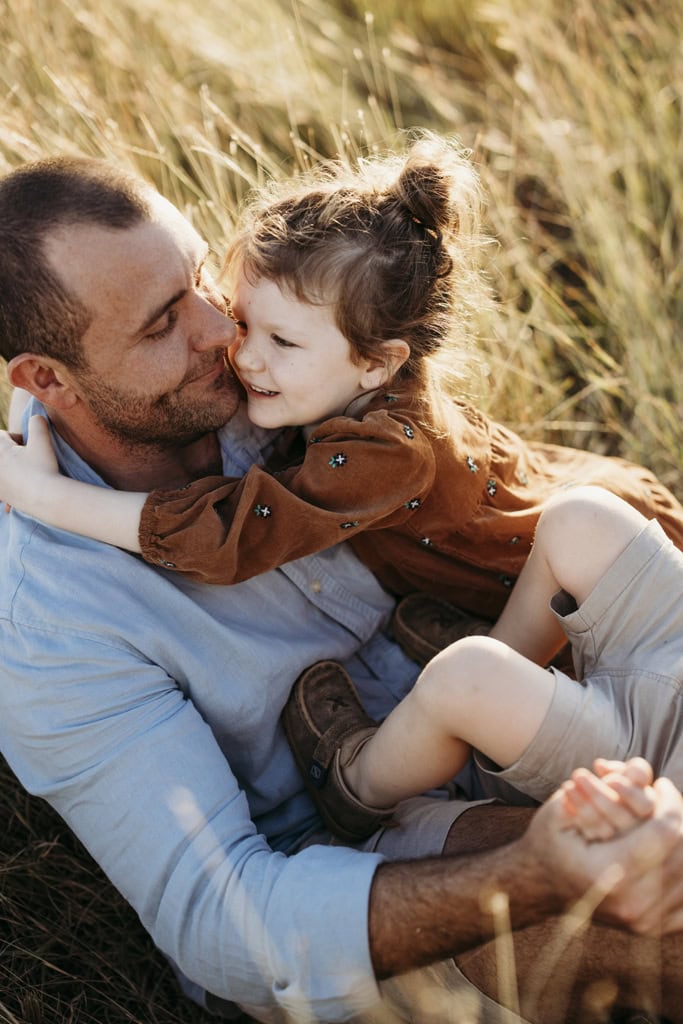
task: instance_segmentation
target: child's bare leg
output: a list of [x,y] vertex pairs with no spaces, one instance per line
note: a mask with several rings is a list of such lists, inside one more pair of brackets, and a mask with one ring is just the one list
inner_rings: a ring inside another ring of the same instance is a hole
[[581,604],[608,568],[645,525],[646,519],[624,502],[599,488],[578,488],[550,501],[539,522],[534,548],[503,614],[489,637],[468,637],[450,646],[427,665],[408,697],[395,709],[343,773],[346,783],[365,804],[381,808],[450,780],[464,764],[473,746],[504,768],[518,760],[540,728],[554,692],[554,677],[541,667],[564,642],[564,635],[549,608],[550,597],[563,588]]
[[502,767],[510,766],[522,754],[540,727],[552,699],[554,684],[553,675],[489,636],[461,639],[435,657],[425,668],[411,692],[382,724],[351,764],[343,768],[344,780],[360,800],[373,807],[381,808],[449,781],[466,764],[472,746],[481,751]]
[[590,841],[611,839],[618,834],[624,832],[652,814],[655,802],[655,795],[652,787],[653,775],[651,767],[641,758],[635,758],[627,762],[610,762],[599,759],[594,766],[596,774],[580,767],[561,787],[563,798],[561,805],[564,816],[564,828],[574,828]]
[[546,664],[565,642],[565,637],[549,606],[552,596],[559,590],[566,590],[580,605],[616,559],[646,524],[645,518],[621,499],[598,487],[581,487],[564,493],[550,501],[539,519],[533,548],[499,620],[492,629],[490,635],[501,640],[538,664]]

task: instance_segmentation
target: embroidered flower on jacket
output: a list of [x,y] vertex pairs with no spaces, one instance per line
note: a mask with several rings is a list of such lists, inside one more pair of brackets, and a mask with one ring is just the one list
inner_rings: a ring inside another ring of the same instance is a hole
[[479,468],[474,459],[471,455],[468,455],[466,459],[466,463],[468,467],[471,472],[477,472]]
[[331,457],[328,464],[333,468],[338,468],[345,465],[348,460],[346,455],[340,452]]
[[403,427],[404,435],[409,439],[413,439],[415,435],[412,427],[406,424]]
[[348,529],[357,527],[359,525],[359,521],[348,521],[340,524],[340,529]]
[[496,481],[492,478],[488,478],[486,486],[489,496],[495,496],[497,489]]
[[257,517],[266,518],[270,517],[272,514],[272,508],[268,505],[263,505],[259,504],[252,509]]
[[424,546],[426,547],[431,546],[433,545],[433,541],[428,537],[424,537],[422,538],[421,538],[419,543]]
[[421,503],[421,499],[416,497],[416,498],[411,499],[404,503],[404,507],[411,510],[414,510],[420,507]]

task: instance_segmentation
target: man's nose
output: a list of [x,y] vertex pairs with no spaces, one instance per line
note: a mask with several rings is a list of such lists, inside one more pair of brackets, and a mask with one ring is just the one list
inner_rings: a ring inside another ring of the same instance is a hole
[[198,320],[194,334],[194,347],[199,350],[207,350],[213,348],[226,348],[234,343],[236,332],[234,322],[223,312],[204,296],[196,296],[201,305],[197,312]]

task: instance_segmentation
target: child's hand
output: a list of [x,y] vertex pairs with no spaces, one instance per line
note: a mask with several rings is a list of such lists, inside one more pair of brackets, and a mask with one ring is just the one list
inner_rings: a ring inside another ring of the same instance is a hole
[[649,764],[641,758],[634,758],[627,762],[607,761],[601,758],[594,763],[595,774],[583,768],[577,769],[562,787],[562,807],[565,820],[564,827],[577,829],[588,841],[607,840],[626,831],[639,821],[651,816],[655,803],[655,795],[652,786],[653,775]]
[[30,393],[20,388],[16,387],[12,389],[7,420],[8,418],[7,428],[10,433],[21,435],[24,413],[31,399]]
[[7,505],[26,510],[26,504],[32,503],[47,477],[59,476],[59,469],[50,436],[47,421],[42,416],[34,416],[30,418],[27,442],[23,445],[14,442],[8,432],[0,431],[0,496]]
[[616,781],[621,778],[627,780],[636,787],[643,789],[652,785],[653,781],[653,771],[651,765],[643,757],[634,757],[625,762],[600,758],[596,759],[593,764],[593,772],[602,779],[608,776]]

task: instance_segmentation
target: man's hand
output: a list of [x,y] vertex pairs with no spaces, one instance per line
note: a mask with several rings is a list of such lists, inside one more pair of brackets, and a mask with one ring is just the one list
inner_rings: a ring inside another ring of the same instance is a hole
[[558,892],[569,905],[587,895],[587,901],[597,907],[596,916],[602,920],[620,925],[641,934],[667,933],[683,929],[683,796],[668,779],[660,778],[654,782],[655,805],[650,817],[609,841],[588,842],[574,830],[563,830],[562,790],[555,794],[536,813],[523,840],[542,871],[555,883]]

